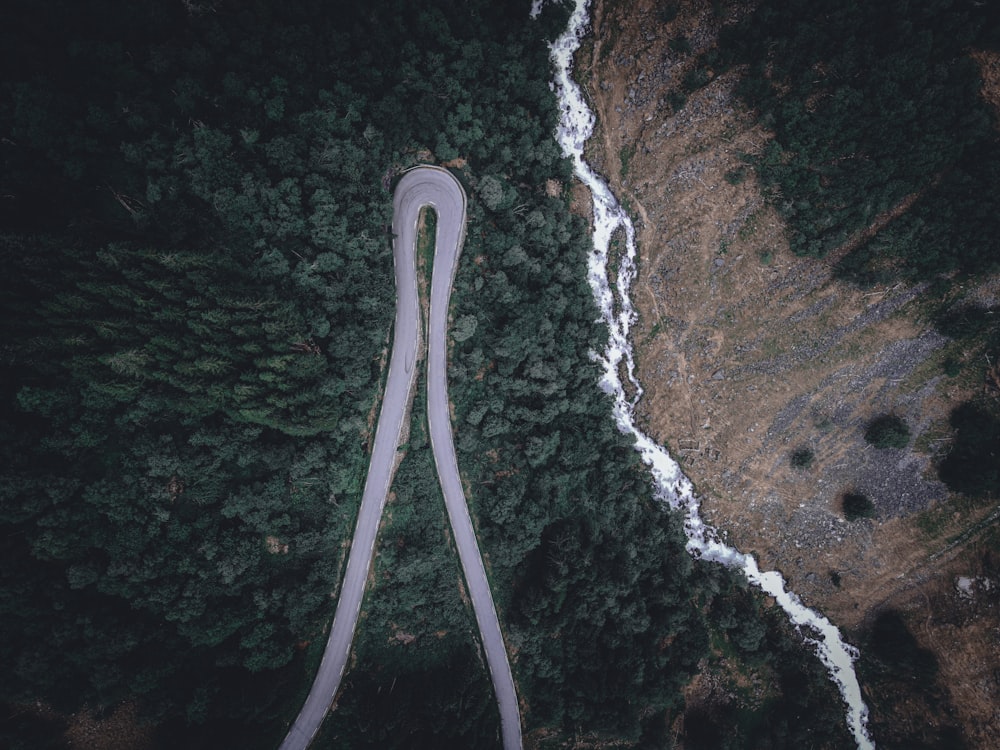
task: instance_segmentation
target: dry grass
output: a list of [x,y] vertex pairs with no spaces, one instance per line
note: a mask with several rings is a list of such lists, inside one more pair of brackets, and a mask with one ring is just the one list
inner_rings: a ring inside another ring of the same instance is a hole
[[68,746],[74,750],[145,750],[152,747],[152,726],[141,721],[135,704],[126,701],[104,718],[97,718],[91,712],[84,710],[70,717],[70,726],[65,735]]
[[[646,390],[639,414],[651,436],[670,446],[704,498],[704,513],[741,548],[758,554],[765,566],[781,569],[802,598],[848,628],[861,625],[870,611],[902,592],[918,590],[942,561],[927,563],[943,542],[921,532],[916,521],[923,509],[939,506],[949,495],[931,471],[934,451],[947,447],[949,409],[972,393],[969,386],[942,377],[940,364],[947,341],[930,327],[921,288],[903,284],[862,290],[833,277],[832,261],[798,258],[789,251],[781,218],[768,204],[741,155],[759,153],[770,137],[732,95],[740,71],[719,74],[675,112],[667,98],[693,64],[693,56],[670,49],[670,40],[683,33],[696,54],[714,45],[720,23],[707,0],[682,4],[678,17],[665,26],[657,18],[657,4],[650,0],[597,5],[594,14],[595,42],[579,65],[600,124],[590,155],[636,219],[641,267],[632,294],[641,318],[633,333],[641,380]],[[864,427],[873,416],[889,410],[904,416],[915,436],[908,450],[877,450],[863,442]],[[839,507],[843,493],[861,491],[874,501],[877,519],[845,522]],[[961,640],[979,631],[971,628],[941,639],[935,648],[943,664],[977,645]],[[914,195],[865,229],[858,241],[871,237],[909,208]],[[805,472],[791,467],[790,452],[803,446],[815,452],[815,463]],[[976,512],[954,520],[958,528],[977,522]]]
[[991,104],[999,121],[1000,121],[1000,52],[992,50],[976,50],[971,53],[971,56],[979,66],[983,81],[982,92],[983,98]]

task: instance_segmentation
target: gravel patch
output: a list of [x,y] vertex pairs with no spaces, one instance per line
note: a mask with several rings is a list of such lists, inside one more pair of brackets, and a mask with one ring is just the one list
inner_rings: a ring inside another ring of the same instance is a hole
[[[797,342],[791,350],[768,359],[731,367],[733,377],[745,375],[778,375],[807,365],[809,360],[819,358],[828,353],[841,343],[845,337],[874,324],[885,320],[927,289],[926,283],[902,290],[891,296],[887,296],[881,301],[871,305],[849,323],[825,332],[818,337]],[[832,299],[822,306],[815,304],[810,308],[790,318],[789,322],[801,323],[807,319],[807,313],[812,309],[814,315],[820,314],[825,307],[832,303]],[[775,331],[765,331],[750,343],[750,349],[743,348],[749,353],[759,349],[766,339],[774,336]],[[946,338],[934,332],[929,332],[927,336],[936,337],[936,348],[945,342]],[[784,280],[789,281],[793,274]]]

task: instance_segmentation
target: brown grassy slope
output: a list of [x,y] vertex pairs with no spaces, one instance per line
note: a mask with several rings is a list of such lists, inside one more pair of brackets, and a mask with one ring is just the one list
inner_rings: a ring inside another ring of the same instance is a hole
[[[639,412],[650,434],[671,448],[703,496],[706,515],[740,548],[755,552],[766,566],[780,569],[803,599],[849,629],[863,625],[879,607],[898,606],[909,612],[928,590],[953,590],[955,571],[976,565],[975,535],[950,549],[946,539],[975,524],[992,509],[954,502],[933,473],[932,460],[951,440],[946,420],[950,410],[982,385],[943,376],[943,357],[963,355],[929,325],[923,286],[896,285],[862,290],[833,279],[831,260],[803,259],[789,253],[781,218],[767,203],[740,155],[758,153],[771,136],[732,95],[740,70],[717,75],[676,111],[670,100],[697,54],[714,45],[722,22],[707,0],[681,4],[678,16],[666,24],[655,0],[604,0],[593,7],[594,40],[581,51],[577,71],[601,123],[588,155],[625,202],[637,225],[641,265],[632,296],[642,318],[634,331],[640,378],[646,390]],[[962,722],[967,727],[990,726],[985,707],[1000,694],[994,676],[976,688],[989,700],[970,700],[956,676],[979,654],[984,673],[1000,668],[997,653],[980,648],[982,622],[936,631],[938,621],[912,615],[918,640],[937,654],[946,681],[968,707]],[[864,428],[871,418],[886,411],[901,415],[915,434],[906,450],[876,449],[863,442]],[[845,492],[864,492],[875,504],[876,519],[848,522],[842,517],[841,498]],[[870,237],[909,208],[913,195],[865,230]],[[808,470],[793,469],[789,456],[798,448],[811,448],[816,460]],[[992,732],[974,733],[978,747],[1000,746],[995,721]],[[984,299],[1000,297],[996,283],[977,291]],[[690,51],[675,42],[686,38]]]

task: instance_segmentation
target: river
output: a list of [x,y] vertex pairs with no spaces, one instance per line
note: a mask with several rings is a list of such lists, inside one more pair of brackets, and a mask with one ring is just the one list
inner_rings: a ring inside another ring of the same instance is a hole
[[[588,264],[588,280],[609,333],[608,347],[598,358],[604,372],[599,385],[613,400],[614,417],[621,432],[634,436],[641,458],[651,468],[656,499],[683,516],[688,551],[694,556],[741,570],[750,583],[774,598],[825,666],[844,701],[848,726],[860,750],[873,750],[875,746],[867,728],[868,712],[853,665],[859,652],[842,638],[839,629],[820,613],[804,605],[795,593],[788,590],[779,571],[760,571],[755,558],[724,543],[714,529],[702,520],[693,486],[667,451],[638,429],[634,411],[643,391],[637,378],[629,333],[636,316],[629,294],[636,271],[635,227],[606,183],[583,159],[584,145],[593,132],[595,119],[571,74],[573,56],[589,26],[589,0],[577,0],[566,31],[551,45],[554,85],[561,113],[556,137],[565,155],[573,161],[576,176],[588,187],[592,195],[594,216],[593,245]],[[611,239],[617,232],[623,236],[625,248],[616,275],[615,290],[609,281],[608,266]],[[630,399],[621,380],[623,372],[634,395]],[[541,10],[542,0],[532,2],[532,17]]]

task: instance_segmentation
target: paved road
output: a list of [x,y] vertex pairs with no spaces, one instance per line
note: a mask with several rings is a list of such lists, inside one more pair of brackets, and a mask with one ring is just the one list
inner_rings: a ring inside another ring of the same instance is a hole
[[[450,294],[464,235],[465,193],[455,178],[443,170],[435,170],[425,173],[421,170],[414,180],[424,190],[425,200],[437,208],[438,224],[431,287],[430,317],[428,333],[428,418],[431,444],[448,514],[485,652],[500,710],[502,738],[505,750],[521,750],[521,734],[519,710],[512,676],[499,624],[461,482],[454,445],[447,388],[447,328]],[[414,173],[410,172],[399,183],[397,194]]]
[[373,554],[376,533],[394,470],[394,461],[416,372],[415,362],[420,342],[420,322],[415,261],[416,231],[420,208],[430,205],[437,211],[437,235],[432,277],[428,355],[428,413],[432,446],[446,504],[500,708],[504,750],[521,750],[520,718],[515,690],[503,640],[461,484],[453,442],[447,393],[447,320],[451,286],[464,237],[466,196],[461,186],[448,171],[433,167],[419,167],[405,174],[395,189],[393,208],[394,257],[397,298],[394,338],[387,382],[367,478],[343,584],[331,631],[318,673],[304,705],[281,746],[281,750],[303,750],[310,744],[334,699],[347,662]]

